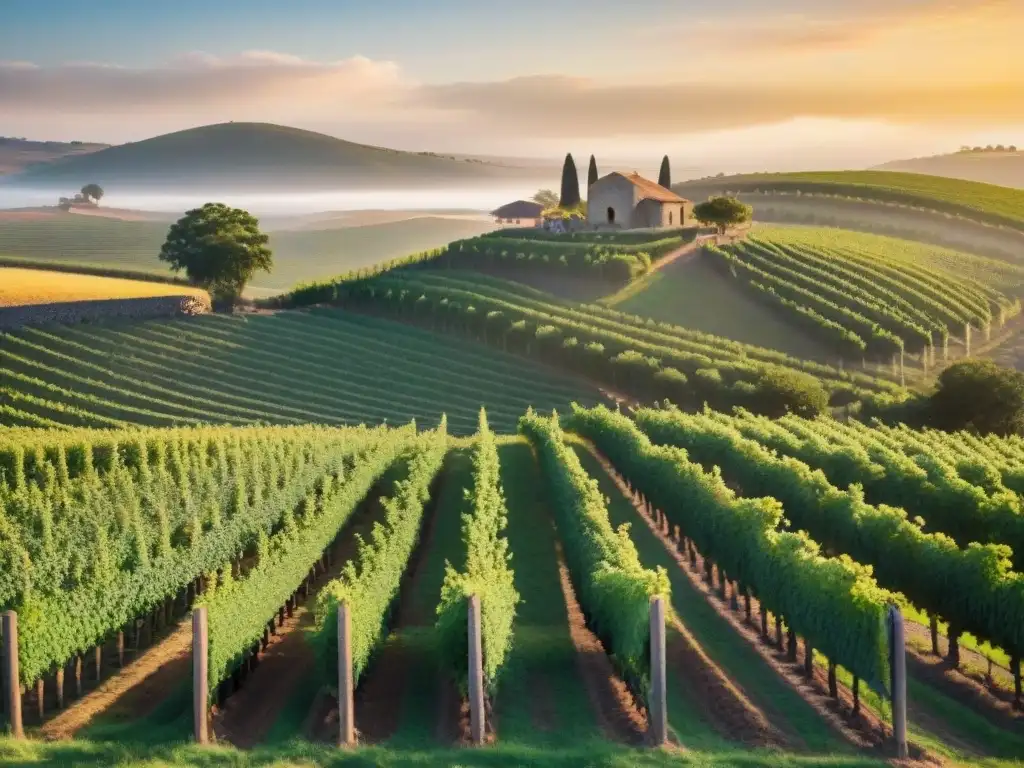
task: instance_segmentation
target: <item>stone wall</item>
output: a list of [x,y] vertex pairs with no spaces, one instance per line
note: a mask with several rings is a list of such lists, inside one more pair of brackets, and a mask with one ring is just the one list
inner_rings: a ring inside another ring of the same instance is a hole
[[71,324],[112,320],[140,320],[153,318],[203,314],[210,311],[209,301],[206,297],[184,296],[161,296],[155,297],[67,302],[11,307],[0,307],[0,329],[11,329],[29,325]]

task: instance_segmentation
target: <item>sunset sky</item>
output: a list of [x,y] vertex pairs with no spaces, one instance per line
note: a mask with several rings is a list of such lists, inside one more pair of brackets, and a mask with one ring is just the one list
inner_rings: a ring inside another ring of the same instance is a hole
[[343,138],[405,149],[545,156],[573,151],[631,158],[669,152],[694,165],[728,163],[732,170],[801,166],[859,166],[898,157],[954,150],[962,143],[1024,143],[1024,0],[636,0],[620,1],[519,0],[515,4],[457,0],[180,0],[170,3],[100,0],[0,0],[0,135],[121,142],[212,122],[255,120],[315,129]]

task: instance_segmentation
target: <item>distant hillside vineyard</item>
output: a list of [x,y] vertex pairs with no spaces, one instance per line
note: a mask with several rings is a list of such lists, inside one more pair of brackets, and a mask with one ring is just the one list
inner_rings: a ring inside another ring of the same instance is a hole
[[1024,190],[930,175],[884,171],[831,171],[824,172],[780,173],[727,176],[690,181],[674,185],[673,189],[685,197],[698,200],[712,194],[761,192],[779,194],[836,196],[925,209],[955,215],[966,219],[1024,231]]
[[389,317],[438,332],[462,334],[493,347],[559,367],[642,399],[667,398],[677,403],[727,408],[737,405],[757,408],[766,390],[775,386],[773,375],[805,374],[818,380],[834,405],[862,401],[883,405],[903,401],[907,391],[884,376],[837,368],[761,348],[597,306],[567,301],[515,282],[466,270],[444,269],[410,269],[338,282],[333,288],[334,300],[344,307]]
[[947,360],[951,340],[970,350],[972,330],[988,339],[994,327],[1000,327],[1020,311],[1020,301],[992,286],[986,279],[1007,289],[1020,288],[1024,269],[1018,269],[1014,280],[1005,275],[991,280],[993,265],[998,276],[1008,266],[982,258],[899,240],[829,229],[761,227],[748,238],[722,247],[708,246],[705,251],[719,270],[739,281],[753,299],[768,305],[828,344],[847,359],[862,357],[879,360],[906,352],[925,355],[923,363],[935,363],[937,347]]
[[0,426],[67,426],[121,428],[133,425],[182,426],[204,423],[245,424],[249,423],[400,424],[413,419],[430,426],[445,412],[451,431],[470,435],[476,428],[478,409],[484,405],[496,430],[514,431],[517,419],[529,405],[541,411],[566,408],[573,401],[596,403],[602,398],[595,387],[456,339],[447,339],[386,321],[327,310],[251,317],[202,316],[185,321],[167,320],[24,329],[0,334]]

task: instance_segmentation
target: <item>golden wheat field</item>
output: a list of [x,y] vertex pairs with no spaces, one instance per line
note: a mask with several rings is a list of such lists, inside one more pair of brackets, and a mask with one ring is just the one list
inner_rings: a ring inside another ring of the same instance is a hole
[[0,307],[89,300],[135,298],[170,295],[205,295],[205,291],[176,284],[151,282],[29,269],[0,267]]

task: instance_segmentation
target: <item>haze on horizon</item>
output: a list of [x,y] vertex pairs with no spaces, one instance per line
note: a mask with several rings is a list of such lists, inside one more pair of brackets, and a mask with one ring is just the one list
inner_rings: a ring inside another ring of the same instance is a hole
[[172,4],[7,0],[0,5],[0,134],[42,139],[119,143],[213,122],[256,121],[292,125],[359,142],[408,150],[557,158],[567,150],[633,160],[669,153],[677,165],[728,171],[863,166],[891,159],[955,150],[960,144],[1018,143],[1024,133],[1024,57],[1019,55],[1019,31],[1024,28],[1024,1],[1010,0],[779,0],[768,8],[759,0],[636,0],[630,3],[594,2],[587,13],[539,0],[520,0],[515,13],[465,0],[388,0],[373,4],[299,0],[285,5],[258,0],[182,1]]

